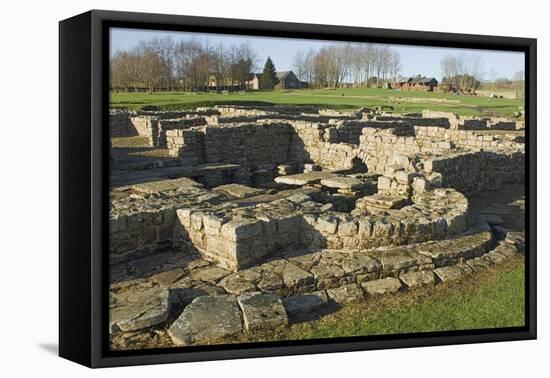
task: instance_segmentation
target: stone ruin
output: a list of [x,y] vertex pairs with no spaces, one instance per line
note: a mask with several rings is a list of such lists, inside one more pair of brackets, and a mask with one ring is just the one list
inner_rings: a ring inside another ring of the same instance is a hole
[[223,106],[176,112],[135,112],[111,111],[111,136],[146,136],[151,148],[167,149],[168,159],[112,160],[110,226],[111,332],[115,334],[153,327],[166,327],[175,345],[202,344],[242,332],[288,324],[335,304],[340,305],[377,295],[457,279],[523,252],[523,234],[500,229],[493,218],[470,212],[469,196],[524,183],[525,151],[523,123],[497,118],[460,117],[452,113],[429,112],[399,115],[363,109],[355,112],[337,112],[308,107],[270,107]]

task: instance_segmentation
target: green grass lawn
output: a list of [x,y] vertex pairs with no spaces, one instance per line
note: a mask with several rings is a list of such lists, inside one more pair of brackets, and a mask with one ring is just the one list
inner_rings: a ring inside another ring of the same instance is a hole
[[513,259],[496,268],[492,268],[485,272],[472,275],[460,282],[449,284],[444,283],[435,287],[418,289],[410,292],[376,298],[356,305],[346,306],[336,313],[326,316],[318,321],[296,324],[288,328],[282,328],[276,332],[268,331],[241,336],[237,342],[272,340],[275,334],[275,340],[311,339],[350,336],[394,334],[441,331],[512,327],[523,326],[525,321],[524,264],[520,259]]
[[350,88],[333,90],[323,89],[281,90],[267,91],[252,91],[241,94],[237,93],[225,94],[169,92],[141,93],[111,93],[110,103],[112,108],[138,109],[145,105],[155,105],[164,110],[186,109],[201,106],[206,106],[226,104],[247,104],[268,105],[273,104],[296,105],[319,105],[324,107],[345,110],[356,109],[363,106],[370,107],[388,105],[393,106],[396,112],[416,112],[426,109],[455,112],[464,115],[512,116],[523,104],[523,100],[501,99],[477,96],[459,96],[434,92],[411,92],[371,88]]

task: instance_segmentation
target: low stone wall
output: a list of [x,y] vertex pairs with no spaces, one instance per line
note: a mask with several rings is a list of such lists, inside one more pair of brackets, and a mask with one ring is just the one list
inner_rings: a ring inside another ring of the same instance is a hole
[[211,199],[212,195],[198,183],[185,177],[180,179],[146,183],[125,187],[120,187],[111,192],[111,207],[109,225],[110,248],[109,255],[111,264],[116,264],[127,261],[131,261],[166,249],[175,247],[174,241],[176,240],[174,232],[177,208],[191,204],[200,204]]
[[136,136],[137,134],[130,120],[131,115],[129,112],[120,110],[111,110],[109,114],[109,128],[111,137],[123,137]]
[[427,173],[436,172],[442,175],[442,185],[453,188],[467,195],[490,190],[496,190],[505,186],[515,184],[523,184],[525,177],[525,155],[523,151],[477,151],[473,152],[463,152],[448,156],[443,156],[427,160],[423,166]]
[[183,129],[204,125],[207,123],[204,117],[191,117],[189,118],[167,119],[160,120],[155,124],[153,125],[151,138],[150,139],[150,145],[152,146],[167,147],[167,142],[166,133],[168,130]]
[[110,219],[110,250],[109,256],[110,264],[116,264],[137,259],[141,257],[149,255],[157,251],[174,247],[174,236],[175,212],[172,208],[161,211],[150,211],[133,214],[116,216]]
[[349,214],[326,210],[331,208],[314,201],[307,195],[300,195],[270,202],[257,207],[244,208],[212,209],[197,207],[182,208],[177,211],[179,230],[177,235],[178,243],[186,243],[206,257],[224,268],[235,271],[260,263],[268,257],[277,256],[288,250],[295,250],[305,247],[310,249],[323,248],[370,248],[387,245],[398,245],[442,239],[451,236],[460,234],[465,230],[468,207],[468,201],[463,195],[451,189],[438,189],[429,192],[425,192],[414,197],[414,206],[406,206],[401,209],[378,211],[369,211],[359,208]]
[[130,120],[132,125],[139,136],[143,136],[147,137],[151,139],[153,134],[153,130],[156,129],[158,121],[158,117],[147,115],[138,115],[130,118]]

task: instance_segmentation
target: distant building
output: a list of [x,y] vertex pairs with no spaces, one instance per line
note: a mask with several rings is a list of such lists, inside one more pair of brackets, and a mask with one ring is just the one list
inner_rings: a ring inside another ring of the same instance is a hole
[[401,78],[395,81],[394,86],[395,89],[398,89],[410,91],[424,91],[433,92],[434,88],[438,86],[438,82],[435,78],[431,77],[410,77],[406,78]]
[[[292,71],[282,71],[277,73],[277,77],[279,81],[276,86],[276,88],[287,89],[297,89],[307,87],[307,82],[301,82]],[[251,73],[245,83],[247,89],[254,90],[260,89],[260,84],[262,73]]]
[[283,71],[281,72],[277,72],[277,76],[279,80],[279,82],[277,86],[278,88],[287,89],[297,89],[301,88],[301,82],[293,72],[294,71]]
[[260,88],[260,79],[262,74],[260,73],[250,73],[245,83],[247,89],[252,90],[256,90]]

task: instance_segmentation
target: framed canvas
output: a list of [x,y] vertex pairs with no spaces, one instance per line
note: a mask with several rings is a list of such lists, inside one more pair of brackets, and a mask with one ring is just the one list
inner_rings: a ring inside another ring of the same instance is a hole
[[536,337],[536,39],[104,11],[94,10],[60,22],[60,264],[59,355],[90,367],[100,367],[531,339]]

